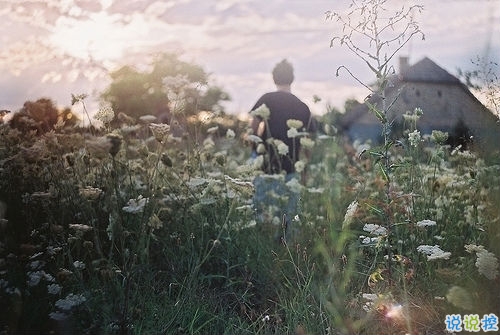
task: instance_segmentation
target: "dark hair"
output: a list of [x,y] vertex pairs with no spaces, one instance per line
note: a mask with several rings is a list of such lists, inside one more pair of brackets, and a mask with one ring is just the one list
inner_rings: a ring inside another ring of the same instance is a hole
[[275,84],[280,85],[289,85],[293,82],[294,78],[293,67],[286,59],[283,59],[280,63],[276,64],[272,72]]

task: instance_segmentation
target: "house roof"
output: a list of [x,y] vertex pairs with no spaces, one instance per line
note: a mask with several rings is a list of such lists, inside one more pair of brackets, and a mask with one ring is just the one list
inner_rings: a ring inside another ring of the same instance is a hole
[[[460,86],[471,98],[479,103],[482,107],[486,109],[459,79],[449,73],[427,57],[424,58],[406,69],[401,73],[388,79],[393,83],[387,88],[386,95],[393,91],[397,91],[403,84],[412,82],[417,83],[427,83],[457,86]],[[364,103],[346,112],[340,121],[341,128],[347,129],[355,122],[367,114],[369,114],[368,106]],[[369,102],[374,105],[380,103],[381,99],[380,95],[374,94],[364,102]]]
[[439,83],[459,84],[461,83],[459,79],[449,73],[427,57],[424,58],[407,69],[404,73],[400,74],[403,81],[408,82],[423,82],[421,81]]

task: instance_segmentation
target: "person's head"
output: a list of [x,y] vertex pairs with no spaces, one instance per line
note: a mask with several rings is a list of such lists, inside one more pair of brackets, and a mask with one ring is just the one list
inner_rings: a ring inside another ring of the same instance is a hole
[[274,82],[276,85],[283,86],[291,85],[294,79],[293,66],[285,59],[282,60],[282,61],[277,64],[274,68],[272,72]]

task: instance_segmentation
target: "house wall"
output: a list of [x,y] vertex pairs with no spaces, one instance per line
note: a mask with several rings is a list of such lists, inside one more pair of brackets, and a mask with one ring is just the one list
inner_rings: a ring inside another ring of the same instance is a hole
[[[390,121],[396,118],[397,122],[402,123],[402,115],[408,111],[412,111],[417,107],[422,108],[423,114],[417,123],[418,129],[425,134],[429,134],[434,130],[439,130],[451,133],[461,119],[473,136],[476,143],[489,143],[489,146],[500,143],[500,124],[497,118],[482,105],[464,86],[455,84],[426,82],[410,82],[404,84],[401,89],[388,93],[386,100],[388,105],[398,96],[388,116]],[[357,139],[362,141],[371,140],[376,143],[380,137],[381,127],[380,122],[373,113],[365,113],[349,127],[349,135],[352,140]]]

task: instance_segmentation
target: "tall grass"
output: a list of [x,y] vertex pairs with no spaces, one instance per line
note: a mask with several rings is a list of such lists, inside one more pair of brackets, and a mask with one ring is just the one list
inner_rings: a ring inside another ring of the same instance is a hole
[[[10,334],[29,331],[126,334],[163,333],[247,333],[251,334],[286,333],[350,334],[443,332],[445,315],[454,312],[491,313],[498,309],[498,275],[493,261],[498,253],[498,230],[499,168],[468,152],[443,146],[444,133],[415,139],[414,124],[410,122],[401,147],[390,147],[390,158],[397,166],[391,176],[390,203],[387,199],[386,179],[370,156],[358,155],[367,146],[351,147],[337,136],[321,135],[316,138],[300,190],[300,214],[292,220],[292,236],[281,243],[275,239],[282,225],[256,224],[252,201],[252,178],[259,172],[248,159],[249,149],[243,141],[246,126],[229,117],[186,125],[188,135],[179,140],[166,131],[161,137],[156,126],[141,122],[91,134],[83,130],[61,128],[40,136],[1,125],[1,162],[2,236],[1,265],[2,329]],[[392,217],[390,233],[383,229],[387,215]],[[441,251],[425,247],[438,245]]]

